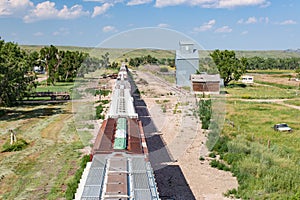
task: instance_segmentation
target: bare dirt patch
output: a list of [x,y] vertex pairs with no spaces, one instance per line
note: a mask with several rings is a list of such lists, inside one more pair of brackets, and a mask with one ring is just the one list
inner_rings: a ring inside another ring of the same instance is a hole
[[296,75],[292,73],[291,72],[290,77],[287,73],[287,75],[279,74],[255,74],[254,76],[254,80],[257,80],[272,83],[278,84],[279,83],[283,85],[291,86],[295,86],[296,87],[300,85],[300,82],[295,80]]

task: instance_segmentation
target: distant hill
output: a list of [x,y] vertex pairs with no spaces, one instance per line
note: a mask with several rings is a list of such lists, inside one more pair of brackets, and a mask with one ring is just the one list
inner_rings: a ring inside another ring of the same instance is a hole
[[297,49],[288,49],[284,51],[286,52],[293,52],[300,53],[300,49],[299,48]]
[[[102,48],[86,47],[64,46],[56,46],[59,50],[80,51],[89,53],[92,57],[100,57],[107,52],[111,53],[110,54],[110,58],[113,60],[122,60],[126,58],[130,58],[145,56],[150,55],[159,59],[162,58],[175,58],[175,50],[171,50],[149,49],[114,49]],[[277,58],[296,57],[300,57],[300,49],[292,50],[294,49],[289,49],[285,50],[251,50],[247,51],[235,50],[237,57],[252,57],[256,56],[266,58]],[[40,45],[19,45],[24,49],[30,51],[38,51],[44,46]],[[214,50],[206,50],[208,51],[199,50],[200,59],[201,58],[209,57],[209,54]]]

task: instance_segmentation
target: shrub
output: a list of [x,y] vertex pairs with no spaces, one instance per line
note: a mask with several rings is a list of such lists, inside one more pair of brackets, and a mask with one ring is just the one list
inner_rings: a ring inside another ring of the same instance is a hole
[[168,68],[166,67],[161,67],[160,70],[160,72],[168,72]]
[[210,163],[210,165],[211,167],[219,169],[219,170],[230,171],[230,168],[228,166],[221,162],[217,160],[212,160]]
[[238,193],[237,189],[233,188],[235,189],[229,190],[225,193],[224,194],[225,197],[229,197],[233,196],[237,198],[241,198],[240,197],[238,194]]
[[85,168],[87,163],[90,161],[90,156],[88,155],[84,155],[81,160],[80,167],[76,172],[74,176],[67,185],[67,190],[66,188],[65,196],[67,200],[73,200],[75,196],[76,191],[81,178],[83,172]]
[[0,110],[0,117],[4,115],[5,115],[6,112],[4,110]]
[[103,107],[101,103],[100,106],[99,104],[96,108],[96,119],[102,119],[102,115],[101,115],[103,111]]
[[209,127],[211,117],[212,113],[212,107],[211,109],[212,103],[210,99],[208,100],[200,100],[199,105],[199,116],[202,123],[202,129],[208,129]]
[[219,153],[224,153],[228,152],[228,147],[227,142],[228,144],[229,138],[227,136],[223,136],[219,138],[215,145],[214,144],[213,150]]
[[210,152],[212,153],[209,153],[209,157],[214,158],[216,158],[216,154],[214,152]]
[[26,147],[30,144],[23,139],[21,138],[17,140],[18,141],[12,144],[11,145],[9,141],[8,141],[3,145],[3,149],[2,152],[7,152],[20,151],[26,148]]
[[206,159],[202,156],[200,156],[199,160],[202,161],[204,161]]

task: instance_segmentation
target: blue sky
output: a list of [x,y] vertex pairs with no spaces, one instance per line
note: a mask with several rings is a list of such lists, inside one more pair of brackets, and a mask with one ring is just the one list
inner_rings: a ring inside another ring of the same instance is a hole
[[296,0],[73,0],[52,0],[48,1],[40,0],[0,0],[0,36],[7,41],[13,41],[19,44],[50,45],[87,46],[91,47],[96,46],[104,40],[122,32],[145,27],[153,27],[166,29],[167,31],[174,30],[183,34],[195,40],[205,49],[263,50],[273,50],[296,49],[300,48],[300,17],[299,13],[300,7],[300,1]]

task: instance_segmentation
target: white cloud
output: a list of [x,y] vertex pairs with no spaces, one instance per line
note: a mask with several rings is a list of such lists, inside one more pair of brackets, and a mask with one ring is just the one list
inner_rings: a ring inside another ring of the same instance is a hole
[[37,32],[32,35],[39,37],[44,35],[45,34],[41,32]]
[[236,22],[239,24],[251,24],[260,23],[264,23],[268,24],[270,20],[269,19],[268,17],[260,17],[258,20],[257,18],[253,16],[254,17],[249,17],[247,20],[241,19]]
[[269,22],[270,21],[268,17],[260,17],[259,20],[259,22],[268,24]]
[[118,30],[113,26],[104,26],[102,29],[103,32],[115,32]]
[[94,11],[92,15],[92,17],[95,17],[99,15],[103,14],[110,8],[114,6],[114,4],[110,3],[104,3],[103,5],[94,7]]
[[265,7],[270,5],[270,2],[266,0],[156,0],[155,6],[158,7],[162,7],[180,5],[184,4],[194,6],[199,6],[207,8],[231,8],[243,6],[256,6]]
[[157,27],[162,28],[167,28],[171,26],[169,24],[161,23],[157,25]]
[[28,9],[34,6],[34,4],[29,0],[0,0],[0,16],[7,16],[14,15],[14,16],[18,15],[23,12],[24,12]]
[[152,0],[131,0],[128,2],[127,3],[128,6],[132,6],[146,4],[152,2]]
[[270,5],[270,2],[269,2],[265,0],[219,0],[214,3],[216,4],[213,4],[213,7],[220,8],[231,8],[245,6],[258,6],[265,7]]
[[278,23],[281,25],[292,25],[297,24],[297,22],[293,20],[285,20],[285,21]]
[[224,26],[215,30],[216,33],[228,33],[232,32],[232,29],[228,26]]
[[257,21],[256,17],[250,17],[244,22],[247,24],[252,24],[257,23]]
[[55,6],[55,2],[46,1],[36,5],[35,9],[31,10],[29,14],[25,16],[24,16],[23,20],[28,23],[28,22],[32,22],[40,20],[51,19],[72,19],[80,17],[80,16],[89,15],[89,11],[83,11],[83,9],[81,5],[75,5],[70,8],[69,9],[66,5],[60,10],[58,10]]
[[212,29],[216,22],[216,20],[212,19],[214,20],[211,20],[207,22],[203,23],[204,24],[199,27],[194,28],[194,31],[197,32],[202,32],[207,31],[211,29]]

